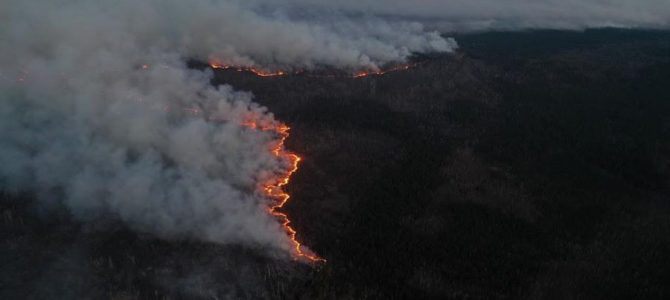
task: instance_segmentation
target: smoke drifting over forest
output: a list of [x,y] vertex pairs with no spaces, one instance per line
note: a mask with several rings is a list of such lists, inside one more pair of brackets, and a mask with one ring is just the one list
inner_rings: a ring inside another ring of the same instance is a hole
[[252,95],[226,86],[210,86],[211,72],[187,69],[185,62],[190,59],[207,60],[213,57],[227,64],[273,68],[316,68],[322,66],[346,69],[376,69],[383,64],[403,61],[413,52],[451,51],[455,46],[454,41],[424,30],[417,23],[374,21],[361,22],[338,17],[329,22],[312,23],[292,20],[280,15],[266,16],[230,1],[50,1],[2,1],[0,16],[0,126],[2,134],[0,141],[0,188],[9,192],[34,194],[43,209],[65,206],[78,220],[91,221],[102,219],[120,220],[135,230],[152,233],[164,238],[193,239],[287,250],[291,246],[280,224],[266,211],[270,200],[256,192],[259,182],[292,166],[269,151],[279,138],[271,132],[255,130],[240,125],[250,119],[259,124],[276,124],[272,114],[252,101]]
[[670,84],[670,3],[666,0],[415,0],[140,0],[0,0],[0,244],[0,299],[541,299],[559,296],[569,299],[657,299],[669,294],[664,279],[670,277],[670,144],[668,88]]

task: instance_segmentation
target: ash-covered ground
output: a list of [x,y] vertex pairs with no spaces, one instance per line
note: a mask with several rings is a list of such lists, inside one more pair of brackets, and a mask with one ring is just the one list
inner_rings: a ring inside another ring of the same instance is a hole
[[215,70],[213,84],[229,84],[254,93],[255,99],[292,128],[286,146],[304,159],[287,188],[292,197],[285,208],[301,241],[329,262],[315,267],[273,258],[254,250],[198,242],[162,240],[130,231],[119,224],[81,224],[70,219],[67,211],[34,209],[30,196],[3,196],[1,202],[0,299],[578,299],[661,299],[670,296],[670,158],[670,31],[608,30],[577,32],[552,31],[496,32],[455,36],[461,48],[455,54],[416,56],[417,66],[409,70],[356,79],[343,77],[329,78],[304,74],[267,78],[230,70]]

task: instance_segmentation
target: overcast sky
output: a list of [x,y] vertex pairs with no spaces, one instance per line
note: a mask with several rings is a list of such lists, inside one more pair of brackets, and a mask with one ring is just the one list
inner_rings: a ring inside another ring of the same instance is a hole
[[304,10],[310,8],[321,10],[338,10],[353,13],[363,13],[405,18],[424,21],[434,25],[439,25],[446,30],[499,29],[538,28],[561,28],[578,29],[588,27],[642,27],[661,28],[670,26],[670,1],[666,0],[416,0],[412,1],[400,0],[343,0],[335,1],[313,0],[290,0],[282,1],[260,0],[251,0],[252,2],[272,6],[292,7],[293,10]]

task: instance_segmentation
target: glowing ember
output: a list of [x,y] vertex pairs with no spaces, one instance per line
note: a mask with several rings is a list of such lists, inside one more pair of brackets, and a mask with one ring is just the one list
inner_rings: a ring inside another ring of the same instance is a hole
[[278,211],[286,204],[291,196],[281,188],[288,184],[292,174],[297,171],[299,163],[301,159],[298,155],[288,152],[284,147],[284,141],[288,138],[290,128],[284,124],[276,122],[269,124],[258,124],[254,119],[243,121],[242,126],[256,130],[276,132],[280,137],[278,143],[271,148],[272,153],[278,158],[289,162],[290,167],[286,172],[268,180],[261,184],[260,188],[263,194],[272,199],[276,200],[276,204],[269,207],[268,212],[279,219],[283,227],[286,231],[291,241],[296,258],[305,260],[314,263],[325,262],[326,260],[319,257],[303,247],[296,237],[297,233],[290,225],[290,221],[287,214]]

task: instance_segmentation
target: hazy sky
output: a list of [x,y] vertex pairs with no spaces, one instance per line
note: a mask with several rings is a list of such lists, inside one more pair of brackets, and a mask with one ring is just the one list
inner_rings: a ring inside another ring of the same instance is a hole
[[664,0],[416,0],[412,1],[398,0],[346,0],[334,1],[312,0],[288,0],[284,1],[252,0],[252,2],[272,6],[292,7],[293,10],[303,10],[309,8],[346,11],[352,13],[365,13],[428,21],[434,25],[440,25],[442,29],[451,30],[541,28],[576,28],[609,26],[626,27],[668,27],[670,23],[670,1]]

